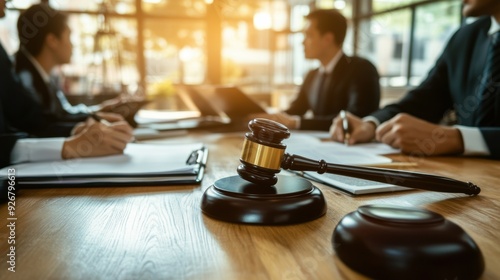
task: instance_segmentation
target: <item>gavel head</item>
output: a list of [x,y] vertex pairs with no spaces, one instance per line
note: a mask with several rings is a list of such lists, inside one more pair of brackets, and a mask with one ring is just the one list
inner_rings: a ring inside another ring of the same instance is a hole
[[250,121],[248,126],[251,131],[246,133],[242,151],[240,159],[241,165],[238,166],[237,171],[240,177],[253,183],[265,186],[270,186],[277,183],[277,178],[275,174],[280,172],[286,145],[280,142],[289,137],[290,133],[287,127],[277,122],[270,120],[261,118],[257,118]]

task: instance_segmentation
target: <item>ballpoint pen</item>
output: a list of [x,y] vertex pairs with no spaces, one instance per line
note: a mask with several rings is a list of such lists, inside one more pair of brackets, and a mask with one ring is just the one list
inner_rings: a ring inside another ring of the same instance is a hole
[[340,116],[342,121],[342,126],[344,137],[344,143],[345,145],[349,145],[350,136],[349,125],[349,124],[345,110],[341,110],[340,112]]
[[93,118],[95,121],[100,122],[105,125],[110,126],[111,126],[111,123],[106,120],[107,119],[102,118],[95,113],[94,112],[90,112],[92,113],[89,113],[89,116]]

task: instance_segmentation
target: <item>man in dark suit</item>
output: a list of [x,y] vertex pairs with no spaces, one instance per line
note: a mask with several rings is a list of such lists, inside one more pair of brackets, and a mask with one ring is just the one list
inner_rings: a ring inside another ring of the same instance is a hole
[[[410,92],[396,104],[389,105],[362,120],[349,114],[348,119],[351,127],[349,144],[371,141],[374,138],[395,148],[399,148],[405,153],[418,156],[450,154],[480,155],[500,158],[500,17],[500,0],[476,0],[465,2],[463,10],[464,16],[482,17],[476,21],[459,29],[450,40],[438,61],[422,84]],[[331,128],[332,139],[343,142],[344,136],[340,119],[336,119]],[[447,126],[438,124],[445,114],[452,109],[456,112],[457,126]]]
[[[304,33],[305,37],[303,43],[306,58],[319,60],[321,64],[319,68],[309,72],[306,77],[295,100],[290,104],[289,108],[282,113],[271,115],[261,115],[257,116],[275,120],[292,129],[313,130],[328,130],[334,117],[342,110],[346,110],[357,116],[363,117],[379,108],[380,94],[379,76],[377,70],[370,62],[363,58],[347,56],[341,51],[347,28],[347,22],[344,16],[335,10],[316,10],[307,15],[308,23]],[[312,117],[305,116],[308,111],[312,111]]]
[[[53,9],[48,5],[43,3],[33,5],[19,15],[17,25],[20,47],[16,55],[15,69],[25,87],[42,106],[44,114],[55,121],[76,123],[85,120],[91,112],[115,112],[122,115],[130,123],[135,125],[134,116],[136,111],[146,102],[139,97],[119,97],[107,100],[98,105],[88,106],[80,104],[74,106],[70,104],[65,95],[59,86],[58,77],[53,74],[53,69],[58,66],[69,63],[72,55],[72,44],[70,40],[70,29],[67,23],[67,16],[63,13]],[[43,22],[38,18],[38,14],[48,14]]]
[[[98,156],[121,153],[132,137],[132,129],[125,121],[118,121],[117,117],[112,115],[101,115],[114,123],[109,126],[89,119],[84,123],[80,123],[77,130],[70,126],[60,126],[56,123],[50,122],[42,112],[40,106],[24,88],[15,74],[12,63],[1,43],[0,45],[0,167],[19,162],[42,160],[50,160],[66,158]],[[23,139],[30,135],[42,136],[47,137],[69,135],[73,129],[74,134],[67,138],[35,138]],[[5,0],[0,0],[0,18],[5,17]]]
[[[41,105],[45,114],[55,120],[69,122],[77,122],[84,121],[88,116],[88,109],[84,108],[87,111],[78,110],[74,110],[73,114],[69,113],[65,108],[71,108],[65,96],[58,89],[57,82],[51,72],[52,68],[56,65],[62,63],[68,63],[72,52],[72,48],[69,36],[70,34],[67,24],[67,16],[59,12],[52,10],[50,18],[48,17],[47,24],[43,25],[34,25],[32,21],[36,20],[35,13],[42,12],[47,13],[44,8],[51,9],[44,4],[32,5],[27,11],[21,13],[18,19],[18,30],[20,41],[20,48],[15,57],[15,70],[24,86]],[[39,60],[30,53],[35,53],[39,56]],[[36,31],[29,29],[36,26]],[[47,72],[45,68],[51,68]]]

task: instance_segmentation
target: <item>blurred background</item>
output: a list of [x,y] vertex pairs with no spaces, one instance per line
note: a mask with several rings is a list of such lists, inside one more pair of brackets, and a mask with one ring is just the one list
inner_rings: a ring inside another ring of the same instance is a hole
[[369,59],[376,65],[381,76],[380,82],[383,90],[383,104],[399,98],[406,90],[419,84],[433,65],[448,39],[465,20],[461,14],[462,0],[427,1],[417,0],[90,0],[82,1],[60,0],[14,0],[8,7],[6,19],[0,22],[0,39],[9,53],[13,54],[18,48],[16,21],[20,11],[35,3],[48,2],[52,7],[68,14],[74,48],[72,62],[59,69],[65,78],[63,86],[70,100],[77,102],[97,103],[119,93],[144,94],[151,99],[156,99],[163,108],[176,110],[179,105],[175,100],[176,85],[221,84],[238,86],[265,106],[280,109],[286,108],[308,70],[318,66],[317,62],[304,59],[302,47],[304,18],[312,9],[339,9],[349,20],[348,34],[344,46],[344,52],[349,55],[359,55]]

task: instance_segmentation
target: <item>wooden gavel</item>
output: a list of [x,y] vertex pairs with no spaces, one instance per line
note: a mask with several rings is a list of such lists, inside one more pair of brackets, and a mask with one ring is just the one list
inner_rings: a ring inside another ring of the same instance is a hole
[[380,168],[367,167],[327,163],[323,160],[318,161],[295,155],[285,153],[286,145],[280,142],[289,137],[290,133],[287,127],[277,122],[266,119],[258,118],[250,121],[248,125],[251,131],[246,133],[239,165],[237,171],[240,177],[253,183],[264,186],[271,186],[277,183],[278,178],[275,174],[280,172],[281,168],[296,171],[315,171],[319,173],[330,173],[391,184],[396,184],[405,187],[441,192],[460,193],[471,195],[476,195],[480,193],[480,188],[471,182],[463,182],[450,178],[429,174]]

